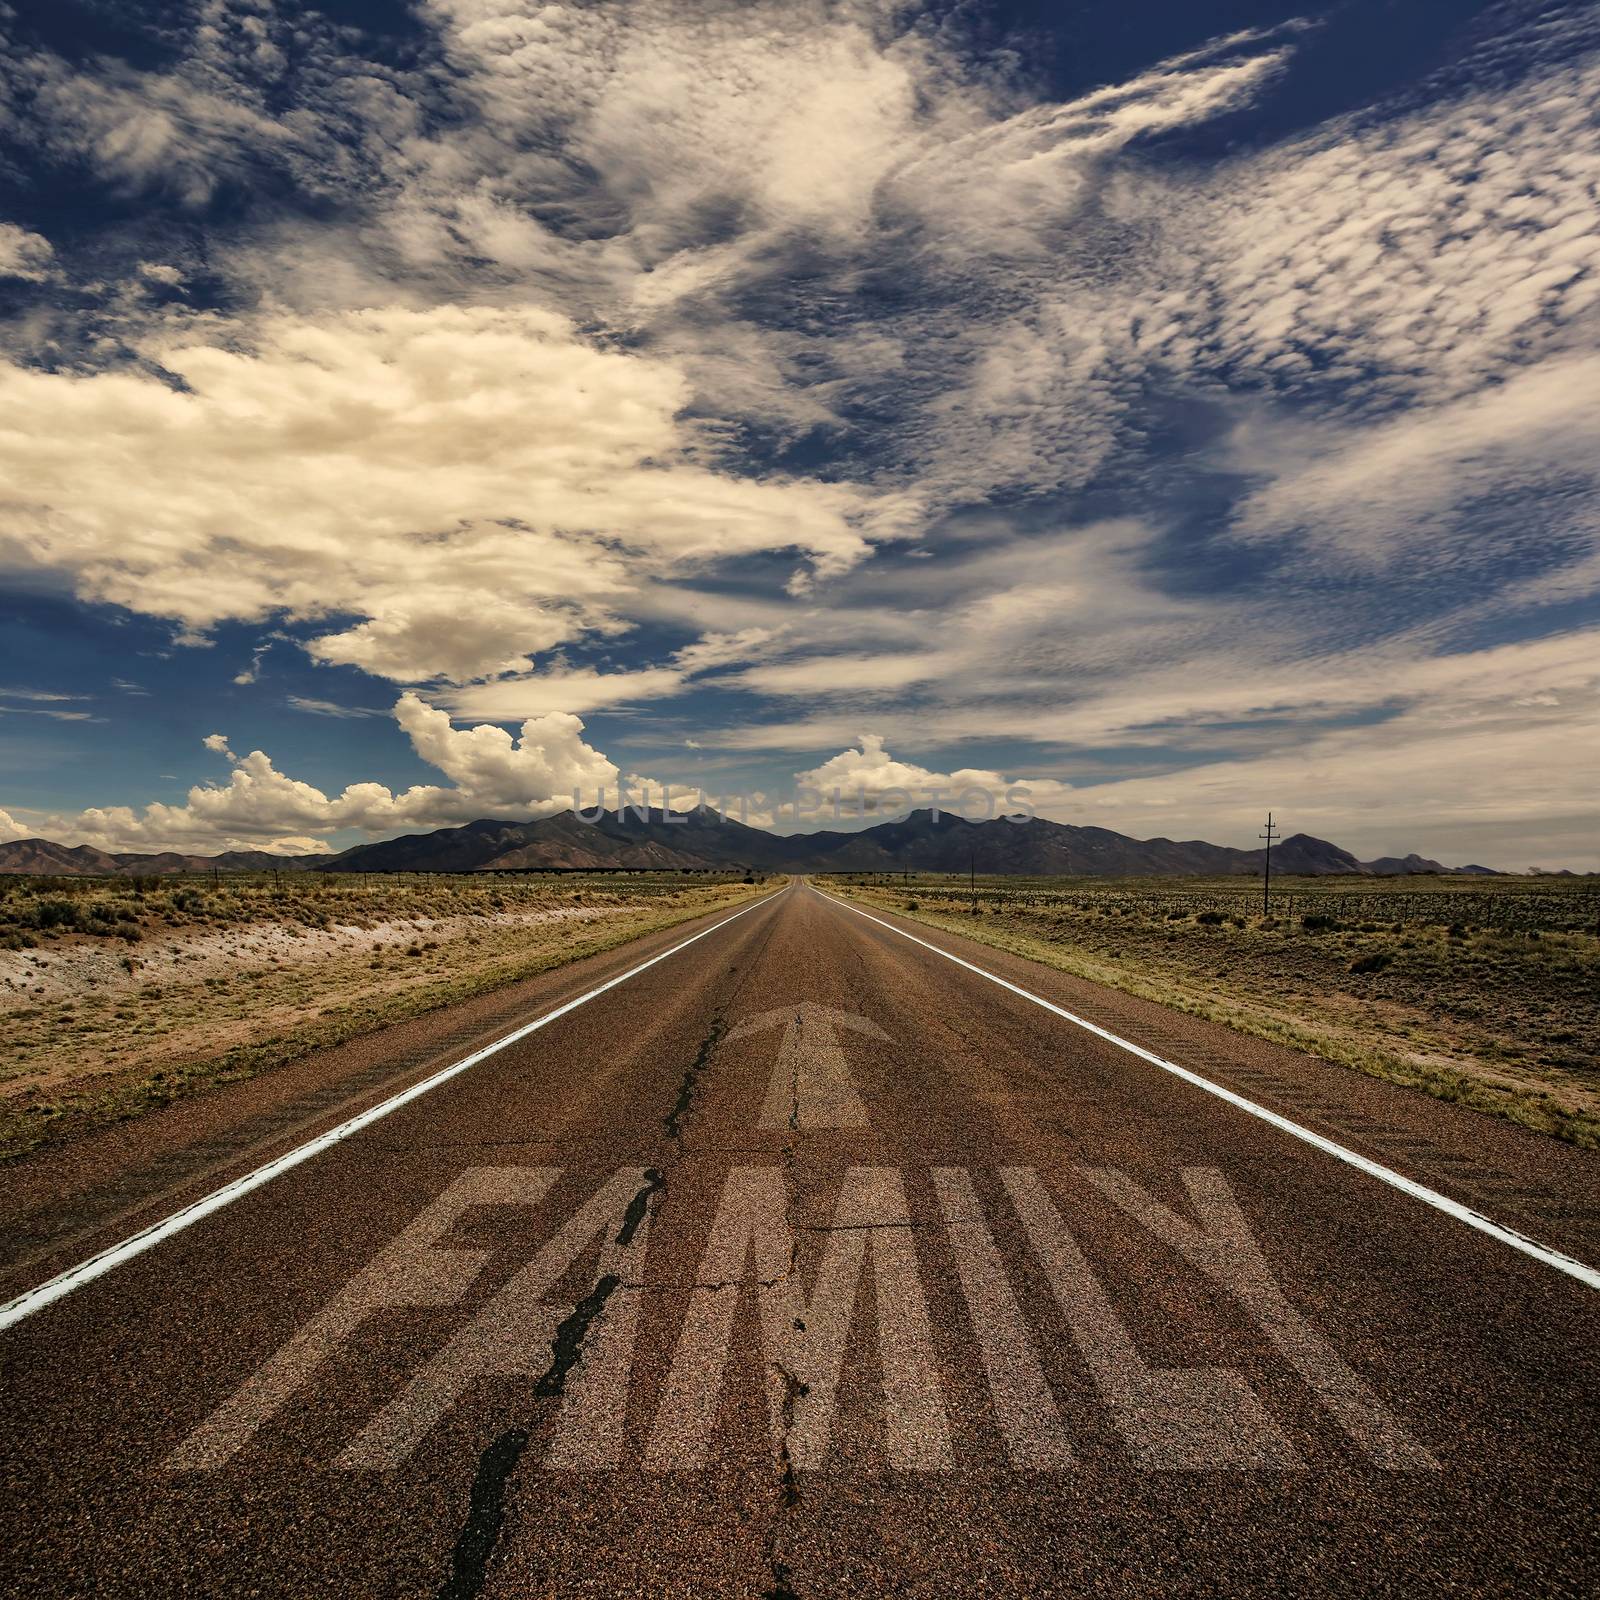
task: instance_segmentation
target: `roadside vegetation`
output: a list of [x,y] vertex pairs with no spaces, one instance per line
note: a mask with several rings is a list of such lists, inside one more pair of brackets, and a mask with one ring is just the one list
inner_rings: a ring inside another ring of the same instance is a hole
[[1261,881],[976,878],[858,874],[821,880],[842,893],[1100,982],[1589,1147],[1600,1147],[1600,883],[1595,879],[1410,877],[1390,882],[1334,878],[1274,880],[1270,913],[1263,914]]
[[0,878],[0,1160],[222,1083],[237,1082],[321,1048],[607,949],[643,934],[749,898],[770,886],[733,875],[595,874],[543,875],[253,875],[143,879]]

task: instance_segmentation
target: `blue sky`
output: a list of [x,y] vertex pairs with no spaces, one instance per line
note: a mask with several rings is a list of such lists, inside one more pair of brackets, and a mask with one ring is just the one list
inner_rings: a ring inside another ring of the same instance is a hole
[[290,6],[251,0],[166,5],[79,1],[0,9],[0,833],[120,849],[320,848],[477,818],[542,816],[623,777],[776,798],[798,780],[872,792],[945,783],[1027,784],[1042,814],[1134,832],[1252,843],[1263,812],[1367,854],[1416,849],[1446,860],[1598,867],[1600,235],[1600,20],[1583,4],[904,4],[881,0],[540,5],[524,0]]

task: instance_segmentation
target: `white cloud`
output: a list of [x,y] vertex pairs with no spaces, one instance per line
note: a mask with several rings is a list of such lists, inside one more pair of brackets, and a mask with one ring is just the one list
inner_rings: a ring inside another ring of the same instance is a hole
[[563,808],[574,794],[616,781],[617,767],[582,741],[584,725],[579,716],[555,711],[525,720],[516,739],[502,728],[486,724],[459,730],[452,727],[449,715],[408,693],[396,704],[396,717],[420,757],[452,779],[460,797],[470,797],[470,806],[536,807],[542,815]]
[[995,770],[967,768],[941,772],[890,756],[881,735],[866,732],[859,736],[859,747],[842,751],[812,769],[794,774],[796,782],[830,797],[836,789],[846,807],[862,799],[867,812],[886,806],[899,810],[930,804],[935,793],[942,794],[947,808],[977,818],[989,815],[999,816],[1012,807],[1006,796],[1012,790],[1035,808],[1059,802],[1069,791],[1067,785],[1047,780],[1010,779]]
[[365,707],[353,707],[322,699],[291,694],[287,698],[287,703],[291,708],[309,714],[348,720],[383,715],[384,713]]
[[5,810],[0,809],[0,844],[33,836],[32,831],[19,823]]
[[552,814],[617,781],[618,767],[582,740],[584,725],[577,716],[556,712],[525,720],[516,736],[491,724],[456,730],[447,714],[408,692],[395,704],[394,715],[419,757],[451,779],[451,786],[417,785],[396,794],[379,783],[358,781],[334,796],[280,771],[264,751],[234,756],[224,734],[207,735],[204,747],[227,758],[232,768],[227,783],[192,786],[182,806],[155,802],[139,810],[124,806],[90,808],[76,815],[48,818],[41,830],[54,839],[118,850],[212,851],[233,848],[270,848],[291,854],[318,836],[351,828],[374,834],[451,825],[493,815],[522,821]]
[[[1516,500],[1512,520],[1528,524],[1527,495],[1560,494],[1559,514],[1572,525],[1574,490],[1592,495],[1600,478],[1600,417],[1591,397],[1600,392],[1600,354],[1561,355],[1510,373],[1503,383],[1455,400],[1367,422],[1246,427],[1235,436],[1236,464],[1269,480],[1242,502],[1235,517],[1240,531],[1261,539],[1298,531],[1350,563],[1381,568],[1420,552],[1435,566],[1506,558],[1506,533],[1499,519],[1478,515],[1476,530],[1461,526],[1461,512],[1489,499]],[[1600,529],[1591,523],[1585,530],[1592,541]]]
[[761,626],[751,626],[734,631],[709,633],[674,653],[673,662],[685,672],[697,674],[715,670],[741,662],[762,654],[778,638],[780,630]]
[[1522,54],[1525,69],[1509,84],[1486,66],[1486,86],[1443,86],[1410,106],[1391,105],[1324,123],[1303,137],[1224,162],[1204,178],[1125,166],[1108,182],[1103,203],[1113,224],[1139,233],[1144,245],[1112,291],[1115,313],[1096,320],[1111,332],[1115,371],[1162,381],[1253,389],[1341,413],[1454,402],[1572,345],[1600,302],[1600,231],[1594,223],[1594,189],[1600,177],[1590,111],[1600,90],[1600,55],[1576,32],[1564,51],[1538,53],[1534,28],[1508,8],[1513,34],[1497,42]]
[[0,222],[0,277],[36,282],[47,282],[53,274],[54,249],[46,238],[14,224]]
[[357,617],[310,642],[312,655],[404,682],[528,670],[533,653],[620,623],[613,607],[645,573],[668,574],[755,551],[800,550],[823,572],[843,571],[866,554],[881,509],[867,492],[775,474],[757,482],[704,467],[688,450],[695,431],[676,417],[688,398],[681,374],[661,362],[586,345],[562,317],[527,308],[443,307],[424,312],[394,308],[321,319],[270,317],[233,334],[251,339],[247,350],[169,336],[145,354],[184,382],[181,389],[128,370],[85,376],[0,366],[0,405],[24,423],[0,436],[0,466],[18,510],[0,535],[0,558],[70,573],[79,593],[203,630],[224,619]]
[[507,678],[440,692],[436,699],[458,718],[479,717],[501,722],[565,710],[583,712],[672,696],[685,688],[685,673],[673,668],[647,668],[638,670],[603,673],[586,670],[570,670]]
[[742,688],[773,695],[809,698],[821,694],[850,695],[898,690],[942,676],[950,661],[933,650],[924,652],[822,655],[800,660],[756,666],[740,672],[729,681]]
[[1408,704],[1377,724],[1322,729],[1287,728],[1270,749],[1152,775],[1076,786],[1069,806],[1048,808],[1056,819],[1101,825],[1140,835],[1199,836],[1225,843],[1246,844],[1269,806],[1285,829],[1327,837],[1363,856],[1414,850],[1455,866],[1471,861],[1515,870],[1537,859],[1579,869],[1600,870],[1593,797],[1600,789],[1600,637],[1593,632],[1440,660],[1408,689]]

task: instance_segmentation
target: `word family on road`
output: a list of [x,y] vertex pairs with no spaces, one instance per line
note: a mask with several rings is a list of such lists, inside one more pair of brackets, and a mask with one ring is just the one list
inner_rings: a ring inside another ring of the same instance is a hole
[[[752,1361],[765,1375],[772,1442],[797,1471],[826,1468],[847,1359],[869,1291],[884,1465],[908,1471],[946,1472],[956,1465],[947,1374],[967,1370],[938,1357],[924,1276],[932,1269],[958,1283],[982,1379],[1012,1467],[1028,1471],[1071,1470],[1080,1456],[1072,1416],[1047,1378],[1039,1334],[1030,1326],[973,1170],[942,1165],[913,1174],[932,1194],[929,1216],[914,1220],[905,1168],[848,1166],[823,1221],[796,1224],[780,1164],[733,1166],[705,1228],[695,1275],[685,1282],[651,1276],[651,1232],[673,1218],[648,1213],[660,1177],[649,1168],[621,1168],[552,1222],[546,1243],[444,1341],[373,1416],[353,1420],[351,1439],[330,1465],[344,1469],[398,1469],[481,1380],[541,1378],[563,1331],[580,1324],[581,1353],[563,1388],[542,1460],[549,1470],[693,1472],[706,1465],[733,1365]],[[1052,1184],[1032,1167],[1010,1166],[982,1175],[1007,1208],[1005,1234],[1024,1242],[1027,1272],[1041,1274],[1095,1400],[1108,1411],[1132,1464],[1148,1469],[1295,1468],[1304,1460],[1240,1370],[1222,1366],[1161,1366],[1147,1358],[1070,1225],[1059,1190],[1091,1192],[1156,1241],[1173,1263],[1237,1307],[1364,1457],[1385,1470],[1432,1470],[1438,1464],[1291,1301],[1275,1278],[1229,1183],[1217,1168],[1187,1167],[1180,1175],[1185,1204],[1176,1210],[1123,1171],[1083,1165]],[[331,1360],[386,1310],[451,1307],[488,1266],[492,1251],[452,1246],[449,1234],[474,1207],[543,1207],[564,1184],[558,1167],[478,1166],[466,1169],[172,1452],[165,1465],[176,1472],[223,1467],[320,1378]],[[680,1323],[643,1447],[630,1458],[624,1446],[641,1306],[651,1294],[676,1297]],[[551,1298],[591,1258],[594,1285],[578,1304]],[[758,1308],[750,1342],[735,1336],[745,1296]]]

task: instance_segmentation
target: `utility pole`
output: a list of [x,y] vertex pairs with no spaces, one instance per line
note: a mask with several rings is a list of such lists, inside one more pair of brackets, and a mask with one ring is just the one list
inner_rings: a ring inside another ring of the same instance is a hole
[[1265,841],[1264,879],[1263,894],[1263,916],[1269,915],[1270,893],[1270,855],[1272,844],[1279,836],[1279,832],[1274,828],[1273,814],[1269,811],[1264,832],[1258,836]]

